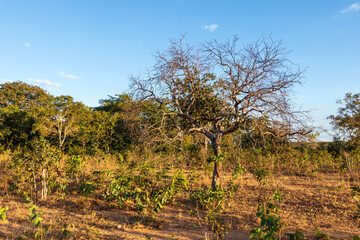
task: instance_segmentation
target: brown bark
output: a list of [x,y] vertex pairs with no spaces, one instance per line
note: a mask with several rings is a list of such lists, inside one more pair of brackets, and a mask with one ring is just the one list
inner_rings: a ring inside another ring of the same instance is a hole
[[[215,190],[217,186],[221,185],[221,180],[222,162],[220,161],[215,161],[214,163],[214,167],[212,181],[211,187]],[[214,152],[215,157],[218,157],[221,153],[221,147],[219,143],[217,143],[221,141],[220,140],[219,138],[215,143],[212,144]]]
[[43,169],[42,174],[42,180],[41,180],[42,182],[41,197],[42,200],[46,200],[47,199],[48,187],[46,181],[46,176],[47,174],[45,169]]

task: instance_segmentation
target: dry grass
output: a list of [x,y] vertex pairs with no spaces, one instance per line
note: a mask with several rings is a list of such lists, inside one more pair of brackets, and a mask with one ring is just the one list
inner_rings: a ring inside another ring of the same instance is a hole
[[[257,205],[263,202],[267,196],[271,196],[277,188],[285,199],[278,204],[282,221],[287,225],[283,234],[301,229],[308,239],[315,239],[315,228],[319,229],[333,239],[349,239],[351,235],[360,235],[359,220],[355,214],[355,202],[351,194],[350,186],[360,184],[353,181],[353,177],[333,170],[328,172],[308,172],[304,175],[277,165],[270,167],[273,174],[266,178],[266,183],[259,183],[251,173],[247,172],[239,177],[236,182],[239,186],[239,190],[233,198],[226,202],[223,214],[220,217],[222,223],[231,229],[224,239],[248,239],[252,228],[259,226],[259,220],[256,216]],[[211,167],[204,170],[191,171],[199,176],[188,191],[176,196],[176,201],[172,204],[167,206],[159,213],[153,216],[139,215],[130,205],[121,210],[113,204],[102,200],[100,188],[90,197],[80,196],[74,187],[69,186],[70,191],[67,196],[56,194],[50,195],[47,200],[38,202],[36,210],[44,212],[43,219],[44,226],[49,230],[45,233],[45,239],[146,239],[146,235],[152,239],[212,239],[214,236],[204,218],[207,213],[188,199],[190,191],[195,191],[198,187],[211,186]],[[37,229],[31,223],[29,219],[29,207],[24,198],[14,195],[5,184],[10,177],[4,167],[6,162],[11,161],[9,154],[1,154],[0,159],[0,183],[0,207],[8,206],[7,221],[0,221],[0,239],[33,239]],[[86,163],[82,168],[81,176],[90,176],[94,171],[103,170],[117,170],[117,160],[113,155],[106,158],[94,157],[86,159]],[[59,162],[59,174],[65,175],[66,158]],[[231,172],[224,172],[223,182],[225,186],[231,179]],[[142,161],[136,156],[128,155],[126,161]],[[161,161],[159,156],[155,155],[148,158]],[[164,166],[173,160],[166,160]],[[185,174],[189,175],[190,171],[184,170]],[[68,230],[67,238],[63,235]],[[164,167],[159,163],[158,168]]]
[[[315,237],[315,226],[333,239],[346,239],[355,234],[359,235],[359,222],[355,215],[355,205],[351,195],[350,188],[351,184],[347,175],[335,173],[319,173],[300,176],[285,174],[275,174],[267,179],[265,184],[260,184],[251,173],[246,173],[237,180],[240,188],[237,194],[226,204],[225,211],[220,218],[231,229],[225,239],[248,239],[250,229],[258,226],[259,222],[256,216],[256,209],[258,204],[264,201],[265,197],[273,194],[275,188],[279,189],[285,199],[279,205],[281,218],[286,224],[286,232],[294,232],[299,229],[303,230],[307,238],[311,239]],[[204,239],[212,235],[204,219],[205,213],[202,209],[197,209],[193,202],[189,201],[186,193],[181,196],[178,196],[174,204],[166,207],[154,217],[139,216],[136,212],[112,207],[102,200],[78,196],[69,196],[64,199],[51,198],[47,201],[38,203],[38,209],[44,212],[44,226],[49,229],[46,235],[46,239],[61,239],[64,224],[74,224],[74,228],[69,228],[70,234],[69,239],[146,239],[145,234],[153,239]],[[29,239],[34,235],[36,228],[30,224],[28,206],[21,197],[1,195],[0,200],[0,206],[8,206],[7,220],[0,222],[0,239]],[[202,173],[196,185],[209,185],[209,178],[206,174]],[[225,181],[231,176],[225,176]],[[189,214],[195,210],[196,214]]]

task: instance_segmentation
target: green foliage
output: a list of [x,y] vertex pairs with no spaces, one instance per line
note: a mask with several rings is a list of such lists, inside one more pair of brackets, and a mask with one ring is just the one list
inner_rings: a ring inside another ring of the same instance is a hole
[[35,240],[39,238],[39,239],[43,239],[44,237],[45,232],[49,230],[48,229],[43,227],[43,220],[42,216],[44,215],[44,212],[39,212],[36,210],[36,206],[33,203],[30,198],[27,198],[30,214],[29,219],[36,228],[37,226],[37,231],[36,231],[34,236]]
[[206,188],[200,188],[190,194],[190,200],[196,201],[201,207],[207,210],[213,210],[211,211],[219,210],[220,213],[223,209],[223,204],[226,198],[226,196],[227,192],[225,191],[224,190],[222,186],[218,186],[215,190],[212,188],[204,187]]
[[168,201],[171,201],[173,197],[179,190],[188,188],[188,182],[184,175],[183,174],[182,170],[177,170],[171,179],[170,183],[161,188],[154,192],[152,201],[155,203],[155,207],[153,209],[155,213],[158,213]]
[[6,212],[10,209],[7,207],[3,207],[5,208],[1,207],[0,208],[0,219],[3,221],[7,220],[6,219]]
[[356,202],[357,210],[356,208],[355,213],[359,219],[360,217],[360,197],[359,199],[360,191],[360,186],[356,185],[354,186],[351,187],[351,188],[353,196],[353,197]]
[[0,84],[0,143],[7,148],[14,149],[18,147],[29,147],[32,145],[32,141],[36,140],[40,135],[36,126],[44,112],[44,108],[49,102],[52,96],[37,86],[29,85],[19,81]]
[[347,93],[344,99],[337,102],[340,104],[344,104],[344,106],[338,109],[338,115],[333,115],[329,116],[332,125],[337,132],[337,140],[349,141],[352,146],[360,146],[360,93],[356,94]]
[[123,163],[123,167],[110,183],[104,193],[104,197],[109,201],[115,200],[121,208],[129,201],[132,202],[140,213],[146,212],[148,210],[151,212],[158,213],[166,203],[173,200],[173,196],[179,191],[183,189],[187,189],[188,182],[183,173],[182,170],[178,170],[171,176],[168,175],[169,168],[166,168],[161,171],[155,171],[155,165],[147,164],[133,165],[128,168]]
[[81,155],[74,155],[67,159],[66,164],[66,169],[65,169],[67,176],[68,176],[72,179],[74,179],[78,180],[78,178],[82,175],[85,162],[85,156]]
[[277,188],[272,198],[268,197],[265,203],[258,205],[258,213],[255,215],[261,219],[260,228],[255,228],[251,230],[251,234],[250,239],[263,240],[267,239],[268,240],[275,240],[280,234],[284,226],[278,213],[279,211],[278,207],[274,204],[273,200],[281,201],[283,199]]
[[0,143],[6,148],[10,148],[14,149],[18,147],[25,147],[31,145],[31,142],[39,136],[36,131],[34,125],[36,120],[25,111],[17,108],[10,107],[6,109],[1,109],[0,114],[0,125],[1,129],[0,134]]
[[305,235],[304,234],[301,230],[298,230],[294,233],[287,233],[287,235],[289,239],[290,240],[301,240],[305,239]]
[[94,193],[95,189],[95,184],[93,182],[85,181],[81,181],[79,186],[78,189],[80,194],[87,197],[91,196]]
[[261,182],[265,181],[266,177],[268,177],[270,175],[270,171],[263,166],[255,168],[252,172],[255,177],[257,181]]
[[245,173],[247,171],[245,167],[239,162],[238,162],[235,169],[234,168],[234,173],[232,174],[232,178],[235,180],[236,179],[241,175]]
[[148,234],[144,234],[144,236],[147,240],[151,240],[152,239]]
[[74,229],[75,227],[73,223],[67,224],[68,223],[64,223],[61,230],[61,235],[64,239],[68,239],[71,235],[71,229]]
[[90,109],[80,102],[75,102],[71,96],[57,96],[59,97],[54,97],[52,101],[46,105],[45,117],[44,115],[38,125],[38,128],[41,134],[53,142],[59,149],[63,150],[67,142],[70,137],[74,137],[80,130],[81,123],[85,123]]
[[39,190],[41,190],[43,199],[46,199],[47,192],[52,190],[50,188],[55,186],[57,181],[56,176],[58,173],[58,168],[57,164],[60,159],[60,154],[58,150],[51,146],[47,140],[43,139],[39,139],[34,145],[32,149],[25,148],[20,151],[17,151],[11,154],[11,161],[7,163],[6,167],[9,172],[9,179],[12,186],[12,190],[20,194],[26,193],[34,195],[35,202],[38,197]]
[[330,240],[330,237],[319,229],[320,228],[315,227],[315,233],[316,231],[315,239],[318,240]]
[[226,158],[227,156],[225,152],[221,153],[216,156],[211,157],[207,158],[207,162],[209,163],[216,162],[214,163],[219,163],[223,162]]
[[221,186],[217,186],[216,189],[210,188],[200,188],[196,191],[192,192],[189,197],[189,199],[194,201],[202,207],[208,211],[208,213],[205,219],[211,226],[213,233],[215,233],[217,237],[222,239],[227,231],[228,233],[228,228],[224,224],[219,221],[219,215],[223,212],[224,208],[224,204],[226,200],[230,198],[235,194],[238,189],[238,186],[232,182],[230,182],[229,186],[226,190]]
[[350,151],[346,152],[343,152],[341,157],[342,161],[341,163],[340,170],[347,172],[353,176],[356,172],[358,172],[360,165],[360,148],[358,149],[354,149]]
[[153,132],[149,131],[149,126],[157,126],[160,121],[157,114],[163,109],[158,104],[151,101],[137,101],[133,99],[127,94],[116,94],[115,96],[111,96],[107,99],[103,99],[99,100],[100,106],[93,109],[95,113],[107,113],[111,118],[107,127],[107,133],[99,141],[103,141],[104,138],[109,140],[104,144],[113,152],[123,152],[130,149],[133,146],[148,145],[154,142],[154,138],[159,138]]

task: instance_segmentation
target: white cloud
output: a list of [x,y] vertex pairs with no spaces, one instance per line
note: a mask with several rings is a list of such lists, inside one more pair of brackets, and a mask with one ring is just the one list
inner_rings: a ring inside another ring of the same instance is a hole
[[59,75],[66,78],[71,79],[81,79],[81,77],[74,75],[70,74],[66,74],[63,72],[58,72]]
[[219,26],[218,24],[213,24],[209,25],[204,25],[202,28],[210,31],[211,32],[215,31]]
[[11,82],[13,82],[13,80],[0,78],[0,83]]
[[347,13],[360,11],[360,5],[359,3],[355,3],[351,5],[347,8],[341,11],[342,14]]
[[61,85],[58,83],[54,83],[46,79],[37,79],[29,78],[28,80],[41,85],[50,86],[60,87]]
[[24,43],[25,48],[26,47],[30,47],[31,46],[30,43],[26,42],[27,43]]

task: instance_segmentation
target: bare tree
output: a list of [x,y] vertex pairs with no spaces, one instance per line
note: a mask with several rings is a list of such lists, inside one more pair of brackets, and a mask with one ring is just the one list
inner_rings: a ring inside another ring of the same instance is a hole
[[252,123],[265,126],[263,134],[271,134],[289,138],[308,133],[299,118],[299,112],[293,111],[290,99],[292,86],[301,83],[303,71],[295,64],[287,59],[287,52],[282,46],[282,42],[269,38],[265,38],[240,48],[238,46],[238,38],[236,37],[223,43],[215,41],[205,43],[197,47],[185,45],[183,39],[170,41],[170,46],[166,51],[156,53],[156,63],[145,79],[133,78],[133,88],[138,99],[151,99],[167,107],[167,111],[162,111],[163,116],[162,127],[172,126],[178,130],[178,136],[194,132],[205,135],[210,141],[215,155],[218,160],[214,162],[214,167],[212,183],[213,188],[220,184],[222,164],[220,160],[221,156],[221,140],[223,136],[241,130],[243,126]]
[[72,96],[59,96],[54,98],[52,102],[48,104],[48,106],[45,112],[45,115],[39,123],[38,127],[44,136],[51,137],[57,139],[58,143],[59,149],[63,149],[65,143],[68,138],[73,135],[79,131],[79,123],[80,119],[86,117],[85,113],[89,110],[85,105],[80,102],[74,102]]

